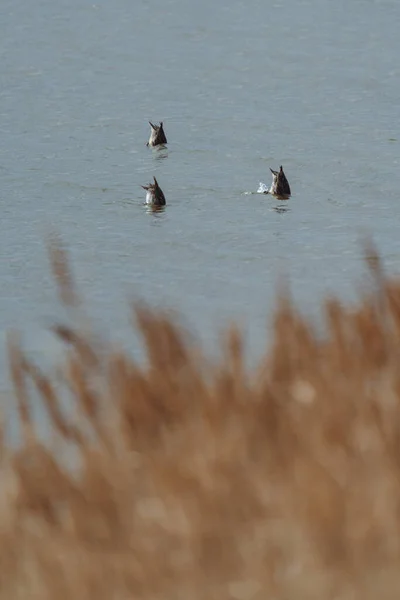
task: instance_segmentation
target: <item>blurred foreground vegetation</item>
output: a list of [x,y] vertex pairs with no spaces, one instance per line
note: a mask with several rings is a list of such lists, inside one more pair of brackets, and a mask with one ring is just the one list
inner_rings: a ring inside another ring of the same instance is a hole
[[[385,278],[376,255],[370,265],[375,290],[360,299],[358,306],[349,308],[330,298],[324,305],[327,333],[322,340],[287,298],[281,298],[275,315],[273,340],[259,364],[251,373],[245,366],[242,337],[234,327],[221,338],[222,358],[219,364],[208,360],[175,322],[165,315],[142,307],[134,311],[134,327],[142,337],[148,355],[145,366],[75,328],[60,323],[53,331],[66,346],[62,373],[44,373],[27,359],[16,338],[10,338],[9,354],[22,435],[20,447],[11,450],[2,437],[0,504],[0,598],[40,600],[201,600],[283,600],[370,600],[400,598],[400,279]],[[62,302],[71,308],[80,306],[64,252],[59,245],[50,254]],[[31,409],[32,387],[37,390],[52,423],[51,441],[40,440]],[[72,409],[67,415],[62,409],[60,395],[68,393]],[[72,449],[77,458],[75,469],[69,470],[64,459]]]

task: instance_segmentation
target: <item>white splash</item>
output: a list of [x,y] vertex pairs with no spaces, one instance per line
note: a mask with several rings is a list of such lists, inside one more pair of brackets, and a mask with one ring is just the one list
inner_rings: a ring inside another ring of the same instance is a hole
[[259,189],[258,187],[257,193],[267,193],[269,192],[269,188],[265,183],[261,182],[259,184]]

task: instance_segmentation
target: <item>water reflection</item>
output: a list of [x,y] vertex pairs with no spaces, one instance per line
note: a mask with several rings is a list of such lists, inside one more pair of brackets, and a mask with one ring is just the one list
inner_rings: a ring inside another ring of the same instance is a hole
[[286,204],[280,204],[273,207],[273,208],[278,214],[289,212],[290,210],[289,206]]
[[161,145],[153,148],[153,155],[156,160],[160,160],[164,159],[168,157],[168,148],[165,146]]
[[146,205],[147,208],[146,211],[148,214],[152,214],[155,218],[156,217],[160,218],[162,213],[164,212],[166,207],[164,206],[158,206]]

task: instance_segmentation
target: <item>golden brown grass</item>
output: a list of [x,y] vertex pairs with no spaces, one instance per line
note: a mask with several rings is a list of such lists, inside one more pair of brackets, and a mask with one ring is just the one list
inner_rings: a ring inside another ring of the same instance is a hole
[[[10,360],[23,439],[19,448],[11,450],[4,441],[1,446],[0,530],[0,599],[182,600],[213,599],[375,600],[400,598],[400,281],[385,279],[376,260],[372,268],[377,290],[364,296],[356,308],[348,309],[335,300],[325,302],[327,335],[321,340],[285,297],[275,315],[273,343],[255,374],[245,368],[241,335],[233,328],[225,337],[223,358],[218,365],[208,362],[171,319],[143,307],[135,311],[136,326],[144,340],[148,362],[139,367],[126,353],[118,352],[69,326],[59,325],[54,330],[66,347],[62,374],[45,375],[27,359],[14,337],[10,342]],[[75,310],[80,303],[61,247],[51,253],[62,301]],[[37,391],[53,425],[53,443],[40,441],[32,413],[32,385]],[[65,414],[60,397],[68,392],[71,410]]]

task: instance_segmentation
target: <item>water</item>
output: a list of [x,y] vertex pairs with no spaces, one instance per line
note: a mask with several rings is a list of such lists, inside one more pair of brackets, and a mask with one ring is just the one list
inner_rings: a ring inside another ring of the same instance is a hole
[[[398,270],[400,252],[399,147],[400,43],[398,33],[400,6],[397,1],[347,0],[228,1],[124,0],[89,2],[81,0],[2,0],[0,7],[0,175],[1,179],[0,294],[0,380],[8,387],[4,344],[6,332],[14,327],[24,333],[26,343],[38,359],[54,359],[55,346],[44,328],[61,314],[49,268],[44,240],[49,231],[57,230],[70,247],[76,278],[98,327],[131,348],[128,299],[141,297],[158,306],[176,308],[208,347],[213,347],[219,330],[233,318],[244,324],[253,357],[263,349],[279,273],[288,274],[295,298],[306,313],[314,316],[321,298],[331,291],[348,300],[366,275],[359,241],[365,232],[372,232],[389,272]],[[282,163],[294,194],[286,204],[256,193],[260,181],[270,183],[269,167],[278,168]],[[145,210],[143,185],[155,174],[168,200],[165,212],[154,215]],[[150,121],[164,120],[169,145],[166,155],[146,148]]]

